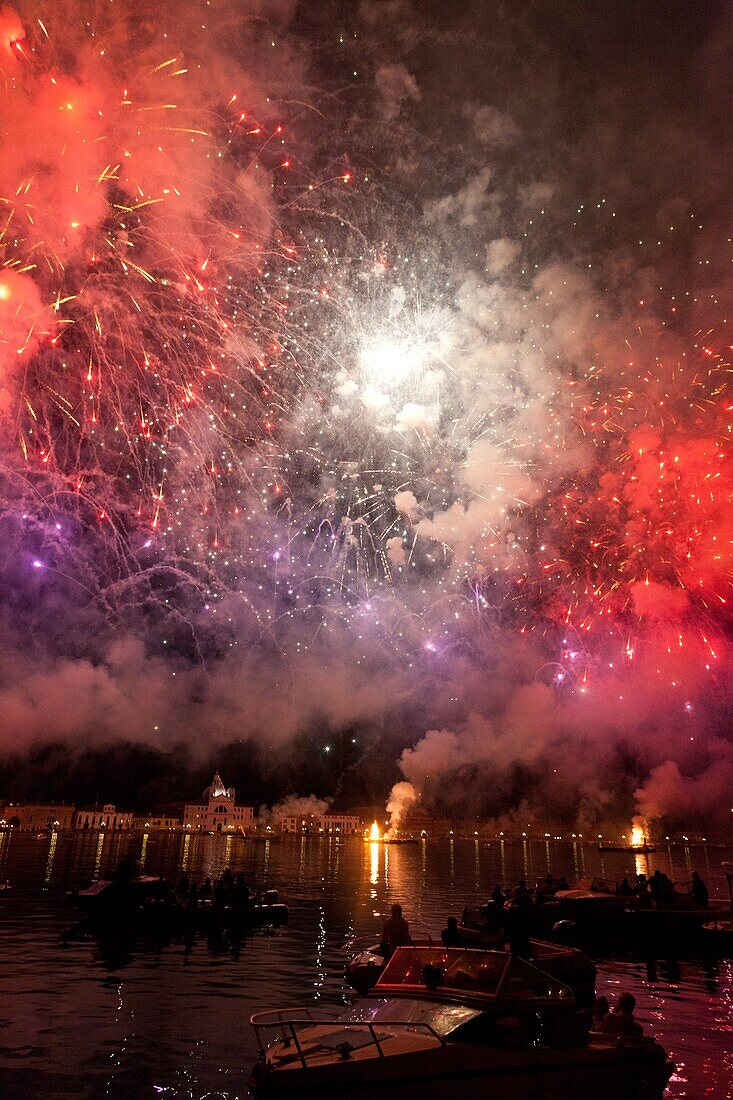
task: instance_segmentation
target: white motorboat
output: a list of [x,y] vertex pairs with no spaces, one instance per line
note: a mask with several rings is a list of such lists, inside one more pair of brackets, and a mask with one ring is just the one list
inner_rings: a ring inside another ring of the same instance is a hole
[[569,1095],[594,1096],[594,1100],[660,1100],[673,1069],[662,1047],[653,1039],[620,1040],[615,1036],[589,1036],[590,1011],[578,1010],[569,987],[522,959],[506,953],[455,948],[405,947],[396,949],[369,997],[346,1011],[319,1016],[309,1008],[272,1010],[251,1016],[260,1054],[249,1082],[258,1096],[350,1096],[431,1100],[443,1100],[455,1086],[480,1089],[482,1100],[564,1100]]

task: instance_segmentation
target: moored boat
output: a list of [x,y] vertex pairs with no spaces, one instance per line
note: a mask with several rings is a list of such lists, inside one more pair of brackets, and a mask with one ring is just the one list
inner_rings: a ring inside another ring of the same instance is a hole
[[652,854],[656,852],[656,847],[647,843],[637,844],[614,845],[603,843],[599,843],[597,847],[599,852],[627,853],[635,855],[642,854]]
[[603,1100],[660,1100],[673,1068],[661,1046],[653,1039],[626,1040],[589,1034],[590,1011],[579,1010],[570,988],[532,964],[507,953],[456,948],[402,947],[395,950],[370,997],[344,1012],[316,1016],[309,1007],[257,1013],[251,1017],[261,1055],[249,1081],[258,1096],[370,1096],[443,1100],[453,1085],[479,1089],[484,1100],[512,1097],[516,1100],[558,1099],[571,1093]]
[[249,899],[246,903],[218,905],[198,900],[194,904],[178,899],[164,879],[152,876],[140,876],[122,881],[99,880],[86,889],[73,891],[67,897],[93,921],[107,925],[119,922],[136,922],[141,925],[169,926],[173,930],[179,927],[207,930],[219,928],[280,926],[288,922],[289,907],[279,900],[278,890],[270,889]]
[[702,947],[705,955],[720,958],[733,958],[733,918],[729,917],[712,920],[703,924],[701,932],[702,940]]
[[[581,1008],[593,1008],[595,992],[596,967],[590,958],[577,949],[533,938],[530,942],[531,954],[530,961],[551,976],[561,981],[571,989],[577,1005]],[[375,987],[387,963],[377,943],[359,952],[348,961],[345,968],[345,976],[352,987],[364,996]],[[413,942],[413,946],[419,947],[438,948],[431,940]],[[496,944],[484,946],[483,950],[496,950]]]
[[86,888],[73,890],[67,895],[70,901],[84,912],[89,917],[96,918],[107,917],[117,914],[126,914],[139,908],[151,900],[164,898],[168,886],[164,879],[158,876],[140,875],[122,879],[99,879]]

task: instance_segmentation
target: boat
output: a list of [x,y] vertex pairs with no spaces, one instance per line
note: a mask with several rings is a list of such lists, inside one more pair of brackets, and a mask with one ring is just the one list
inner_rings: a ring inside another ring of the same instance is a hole
[[599,852],[627,853],[634,855],[641,855],[651,854],[656,852],[656,847],[647,843],[639,844],[613,845],[609,844],[599,843],[597,847]]
[[168,886],[165,880],[158,876],[139,875],[124,879],[101,879],[93,882],[88,888],[72,890],[67,896],[71,902],[83,911],[86,916],[96,918],[109,917],[113,915],[123,915],[140,908],[145,903],[155,899],[162,899],[168,891]]
[[169,885],[163,878],[151,876],[138,876],[124,881],[99,880],[86,889],[71,892],[68,898],[90,918],[99,923],[108,924],[120,921],[174,928],[179,927],[207,930],[237,927],[248,928],[283,925],[289,920],[289,907],[279,900],[278,890],[266,890],[242,905],[227,904],[220,906],[199,899],[194,906],[176,897]]
[[[530,942],[531,954],[530,960],[548,974],[563,982],[571,989],[577,1005],[582,1008],[593,1008],[595,996],[596,967],[590,958],[577,949],[533,938]],[[360,951],[346,963],[345,976],[350,985],[362,995],[366,995],[376,985],[387,963],[377,943]],[[413,946],[433,948],[438,946],[432,940],[414,942]],[[496,950],[496,943],[484,946],[483,950]]]
[[705,907],[697,905],[686,883],[675,883],[672,895],[660,904],[649,899],[646,906],[640,905],[638,895],[621,892],[616,882],[605,878],[581,879],[573,888],[556,893],[563,915],[574,922],[580,942],[586,945],[602,942],[623,943],[637,952],[657,957],[678,956],[681,951],[698,951],[702,946],[702,927],[717,916],[726,916],[720,902],[712,901]]
[[316,1014],[310,1007],[257,1012],[249,1020],[256,1034],[259,1056],[249,1083],[256,1096],[309,1097],[379,1096],[380,1100],[444,1100],[453,1086],[476,1090],[483,1100],[532,1100],[593,1095],[595,1100],[660,1100],[674,1068],[662,1047],[653,1038],[620,1040],[615,1036],[599,1036],[589,1033],[590,1011],[578,1009],[570,987],[525,960],[504,952],[414,946],[396,948],[370,996],[345,1011]]
[[702,948],[705,956],[719,958],[733,958],[733,916],[726,918],[722,918],[707,922],[702,925],[701,936]]
[[222,928],[245,928],[278,927],[289,922],[289,907],[279,900],[279,895],[277,889],[269,889],[242,905],[225,905],[221,907],[199,902],[196,908],[187,910],[190,919],[203,929]]
[[725,876],[729,894],[730,908],[729,912],[720,912],[713,921],[704,923],[702,927],[702,944],[705,954],[717,957],[733,958],[733,863],[723,862],[721,866]]
[[569,889],[556,891],[555,898],[560,904],[563,911],[574,919],[587,913],[617,913],[639,903],[633,894],[621,893],[617,881],[596,876],[591,878],[581,878]]

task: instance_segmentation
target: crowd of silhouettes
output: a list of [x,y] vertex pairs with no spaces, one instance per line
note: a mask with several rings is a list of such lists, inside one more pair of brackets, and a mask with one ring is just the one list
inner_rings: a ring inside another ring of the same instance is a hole
[[243,910],[252,900],[252,893],[242,872],[235,874],[228,866],[215,881],[207,876],[199,888],[194,879],[185,872],[181,874],[175,894],[179,902],[194,909],[200,902],[206,905],[211,905],[216,909],[231,907]]

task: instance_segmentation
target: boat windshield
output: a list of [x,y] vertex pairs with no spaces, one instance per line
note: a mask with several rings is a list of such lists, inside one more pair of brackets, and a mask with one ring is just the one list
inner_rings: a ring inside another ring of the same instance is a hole
[[590,890],[594,892],[613,894],[618,892],[619,885],[617,881],[606,879],[599,877],[593,877],[590,887]]
[[440,1037],[445,1037],[469,1021],[481,1015],[481,1010],[458,1004],[443,1004],[407,998],[393,999],[380,998],[355,1005],[342,1016],[341,1020],[354,1022],[423,1024],[430,1026]]
[[483,1000],[560,1002],[572,1001],[572,994],[568,987],[518,957],[503,952],[413,947],[396,948],[375,986],[375,991],[393,995],[398,992],[418,991],[423,994],[427,991],[441,995],[465,995]]

